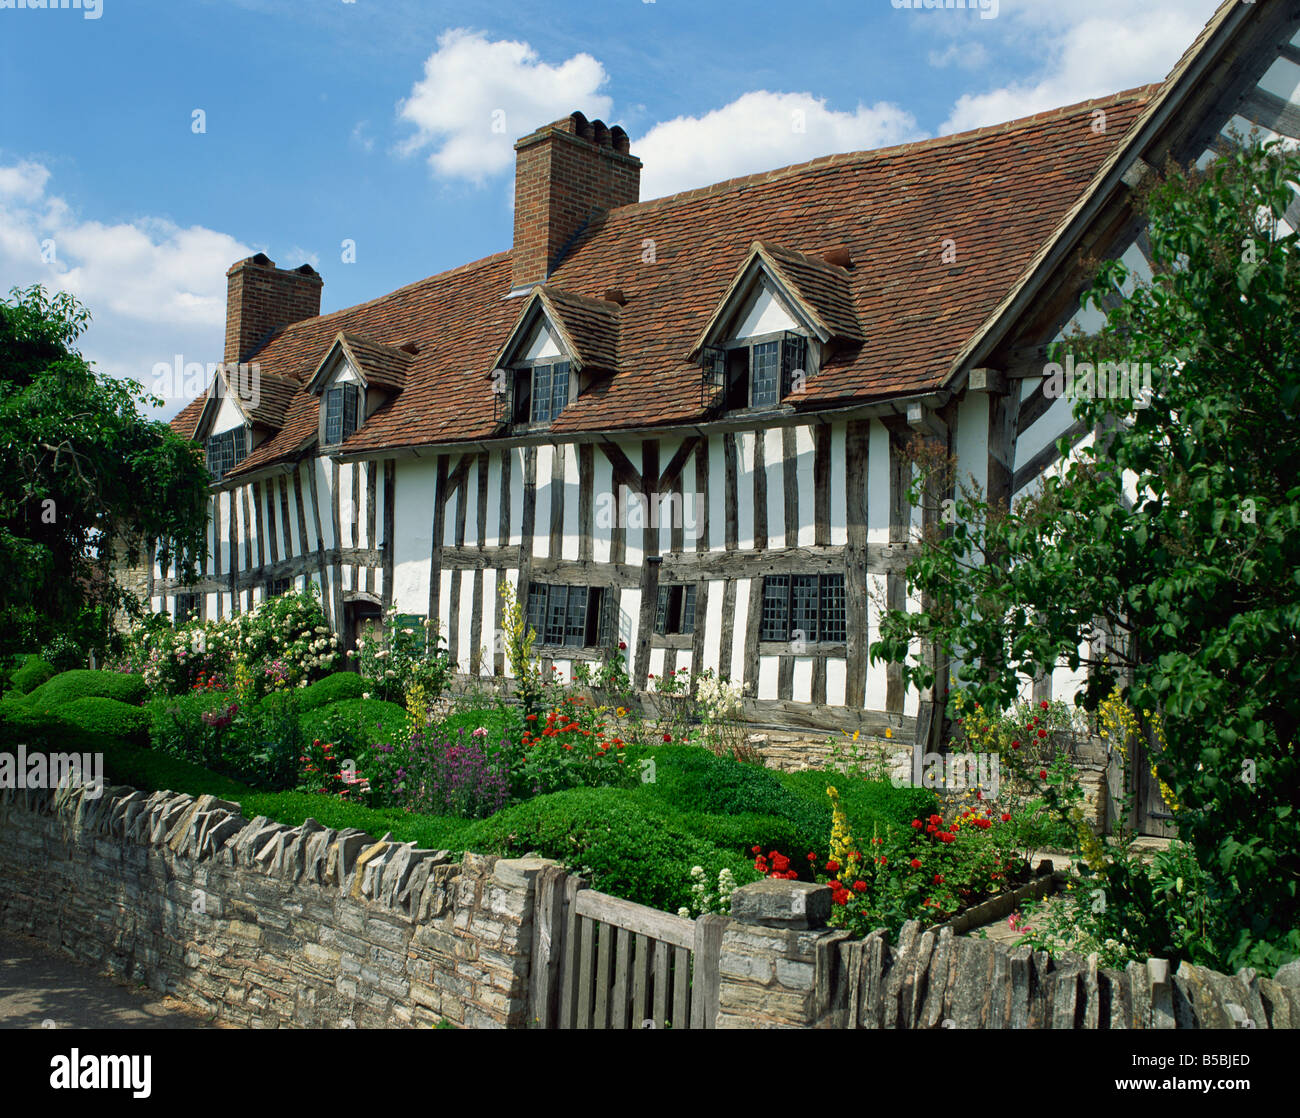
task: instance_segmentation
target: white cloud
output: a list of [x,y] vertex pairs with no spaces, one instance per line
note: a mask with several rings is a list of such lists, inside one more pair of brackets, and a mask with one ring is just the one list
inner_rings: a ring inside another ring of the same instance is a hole
[[832,110],[812,94],[752,91],[721,108],[697,117],[681,117],[659,124],[632,144],[632,149],[644,162],[641,197],[647,199],[808,160],[822,155],[887,146],[921,137],[912,115],[894,104],[860,105],[852,112]]
[[514,165],[513,141],[542,125],[580,109],[589,117],[606,117],[612,106],[610,98],[597,92],[608,81],[604,67],[594,57],[582,52],[557,65],[541,61],[536,51],[526,43],[506,40],[490,41],[483,33],[465,29],[451,29],[439,36],[437,50],[426,60],[424,78],[415,84],[409,97],[399,104],[399,117],[415,126],[416,134],[401,147],[406,154],[432,147],[427,161],[435,175],[479,182]]
[[1163,79],[1218,6],[1218,0],[1146,0],[1141,6],[1128,0],[1091,0],[1086,4],[1056,3],[1044,4],[1039,0],[1003,0],[1000,17],[980,30],[1002,36],[1006,45],[1041,61],[1024,77],[986,91],[961,95],[939,132],[948,133],[994,124]]
[[[256,251],[229,235],[197,226],[183,228],[165,219],[148,217],[111,225],[78,217],[64,199],[46,192],[51,172],[39,163],[0,164],[0,292],[39,283],[51,290],[69,291],[90,308],[94,321],[78,345],[102,373],[135,379],[153,390],[153,366],[181,354],[186,362],[214,363],[222,359],[226,297],[225,273],[230,264]],[[186,401],[168,398],[160,414],[173,415]]]

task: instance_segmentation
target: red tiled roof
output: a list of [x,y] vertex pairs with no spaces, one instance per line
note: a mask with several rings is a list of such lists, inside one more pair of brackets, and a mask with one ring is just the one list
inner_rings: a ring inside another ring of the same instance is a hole
[[[1159,86],[1149,86],[999,126],[878,151],[843,154],[611,211],[593,223],[545,284],[553,304],[590,309],[600,292],[621,288],[627,305],[606,304],[618,322],[618,372],[601,380],[561,413],[552,430],[563,433],[652,426],[700,418],[699,368],[686,357],[757,240],[762,241],[810,302],[839,319],[848,314],[863,341],[841,344],[806,386],[802,409],[928,392],[941,384],[958,352],[1025,270]],[[253,357],[265,371],[305,384],[340,331],[383,345],[420,344],[408,367],[405,390],[368,419],[341,447],[345,454],[497,436],[489,374],[523,307],[505,296],[511,287],[510,253],[503,252],[410,285],[373,301],[289,326]],[[289,403],[281,432],[255,449],[235,473],[245,473],[294,454],[316,434],[318,400],[302,391]],[[851,247],[854,268],[848,272],[818,259],[828,248]],[[1104,132],[1090,127],[1098,107],[1108,114]],[[172,422],[179,431],[191,421],[192,404]],[[956,263],[944,263],[945,246],[956,252]]]

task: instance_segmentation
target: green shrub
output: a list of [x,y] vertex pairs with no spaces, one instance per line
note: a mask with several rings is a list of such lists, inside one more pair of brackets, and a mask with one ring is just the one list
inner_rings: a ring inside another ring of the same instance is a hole
[[678,823],[690,833],[705,839],[722,850],[738,855],[748,861],[753,859],[752,847],[758,845],[764,853],[773,849],[790,853],[793,858],[803,857],[808,851],[826,847],[825,836],[818,836],[820,841],[810,843],[808,831],[796,822],[784,817],[754,813],[719,815],[691,812],[677,816]]
[[133,705],[141,705],[147,697],[147,688],[143,678],[137,674],[97,670],[80,669],[57,674],[30,693],[25,702],[34,709],[56,710],[60,706],[84,697],[102,697]]
[[826,806],[826,830],[817,845],[821,853],[829,842],[830,809],[826,791],[827,786],[836,786],[853,834],[857,836],[869,834],[873,824],[908,828],[914,818],[927,816],[937,810],[937,798],[932,791],[911,786],[894,787],[892,783],[847,775],[837,770],[828,769],[775,774],[780,783],[792,793]]
[[488,730],[488,740],[495,742],[505,739],[514,742],[520,741],[526,724],[521,709],[507,706],[492,707],[475,707],[454,711],[438,724],[437,736],[452,739],[462,728],[467,735],[481,726]]
[[35,654],[29,654],[22,666],[11,674],[10,679],[15,690],[21,694],[28,694],[58,674],[55,667]]
[[[360,699],[367,689],[365,682],[356,672],[339,671],[329,675],[296,692],[299,710],[304,712],[342,701]],[[267,698],[273,700],[280,696],[274,693]]]
[[98,696],[87,696],[62,705],[57,712],[58,717],[91,735],[117,739],[144,746],[149,741],[150,714],[147,710],[110,698]]
[[819,797],[811,797],[786,787],[775,772],[726,757],[719,757],[703,747],[688,745],[666,745],[654,751],[655,780],[641,785],[642,794],[662,801],[677,813],[698,813],[721,816],[747,814],[779,817],[790,821],[800,838],[797,844],[809,849],[826,842],[830,827],[830,806],[822,785]]
[[699,864],[712,882],[722,868],[730,868],[740,883],[755,879],[751,861],[692,833],[674,812],[634,793],[610,788],[578,788],[541,796],[471,824],[460,836],[460,846],[476,852],[518,856],[534,853],[560,861],[588,880],[592,888],[674,913],[690,901],[690,868]]
[[[74,728],[53,712],[29,709],[26,704],[18,702],[0,703],[0,745],[16,745],[21,743],[35,749],[48,748],[64,748],[61,742],[74,732]],[[76,731],[78,741],[69,741],[66,747],[72,749],[77,748],[80,742],[80,731]]]
[[316,739],[331,742],[355,755],[373,744],[392,741],[405,733],[406,713],[402,706],[382,700],[349,699],[333,703],[304,713],[301,719],[301,728],[304,741]]

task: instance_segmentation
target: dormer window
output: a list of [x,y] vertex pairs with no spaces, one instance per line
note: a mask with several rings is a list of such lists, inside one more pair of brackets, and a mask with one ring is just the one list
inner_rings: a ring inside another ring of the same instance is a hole
[[337,445],[357,430],[360,405],[360,390],[357,384],[343,384],[328,388],[325,392],[325,445]]
[[806,336],[789,331],[718,347],[707,347],[702,354],[702,393],[704,406],[728,410],[777,406],[792,390],[801,376],[806,378],[808,345]]
[[564,359],[529,364],[516,372],[516,404],[514,418],[515,423],[547,424],[553,422],[570,402],[571,381],[569,360]]
[[215,480],[219,480],[228,472],[236,467],[247,457],[248,447],[247,432],[245,427],[241,426],[210,437],[206,443],[206,459],[208,468]]

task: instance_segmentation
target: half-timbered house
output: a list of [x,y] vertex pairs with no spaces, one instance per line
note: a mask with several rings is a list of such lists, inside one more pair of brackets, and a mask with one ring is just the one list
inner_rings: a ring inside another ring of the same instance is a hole
[[[651,201],[639,200],[640,163],[623,131],[575,113],[518,140],[512,246],[349,309],[320,315],[321,277],[308,266],[286,271],[259,254],[229,269],[225,363],[257,365],[252,386],[226,373],[172,422],[206,447],[213,471],[209,543],[197,585],[155,567],[148,587],[154,608],[228,616],[288,587],[319,586],[330,623],[347,638],[385,609],[433,621],[462,673],[509,674],[499,640],[501,580],[516,584],[548,662],[567,676],[574,663],[622,647],[635,682],[683,669],[710,669],[740,684],[752,720],[929,735],[932,696],[905,691],[900,668],[868,661],[881,610],[906,605],[905,568],[920,514],[909,505],[905,445],[915,431],[940,440],[988,493],[1013,498],[1056,462],[1058,437],[1091,438],[1073,426],[1069,403],[1044,392],[1045,346],[1077,323],[1087,259],[1120,256],[1142,270],[1144,235],[1131,203],[1134,188],[1166,159],[1205,160],[1225,130],[1300,136],[1300,6],[1288,0],[1226,1],[1165,82],[977,131],[883,150],[840,154]],[[1064,669],[1034,684],[1038,695],[1069,693],[1077,684]]]

